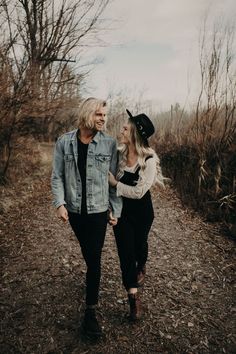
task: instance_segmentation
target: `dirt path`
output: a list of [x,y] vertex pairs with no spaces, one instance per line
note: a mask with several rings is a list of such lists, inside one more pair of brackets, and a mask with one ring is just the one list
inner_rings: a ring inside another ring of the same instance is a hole
[[129,324],[126,318],[128,307],[121,283],[118,259],[111,227],[108,230],[103,255],[102,276],[99,315],[106,337],[98,343],[86,342],[80,335],[79,328],[84,306],[84,286],[85,268],[78,244],[68,225],[62,225],[55,217],[50,198],[48,176],[39,180],[39,186],[25,207],[0,217],[3,272],[3,287],[1,305],[1,354],[34,353],[76,354],[83,353],[109,354],[144,353],[236,353],[235,316],[236,309],[234,276],[235,270],[234,242],[219,233],[216,227],[205,223],[197,216],[184,209],[171,189],[161,193],[154,190],[153,195],[156,216],[149,239],[149,258],[146,282],[141,295],[144,304],[145,312],[143,320],[134,325]]

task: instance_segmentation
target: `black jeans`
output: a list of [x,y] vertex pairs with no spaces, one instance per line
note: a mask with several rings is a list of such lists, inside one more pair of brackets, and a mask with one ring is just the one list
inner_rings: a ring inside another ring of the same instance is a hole
[[122,278],[123,284],[126,290],[138,287],[137,278],[137,274],[143,268],[146,263],[148,255],[148,236],[154,217],[153,209],[151,201],[146,204],[143,210],[142,215],[136,214],[134,208],[132,211],[124,206],[121,217],[118,221],[117,225],[113,227],[120,261],[120,266],[122,274]]
[[104,242],[107,224],[107,212],[98,213],[94,214],[86,214],[82,215],[75,213],[69,213],[69,221],[72,228],[80,244],[81,250],[85,261],[87,266],[86,281],[86,305],[96,305],[98,302],[99,289],[101,273],[101,255]]

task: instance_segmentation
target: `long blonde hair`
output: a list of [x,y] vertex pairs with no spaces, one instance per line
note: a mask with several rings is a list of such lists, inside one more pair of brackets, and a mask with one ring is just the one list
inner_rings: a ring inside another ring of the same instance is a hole
[[93,129],[94,127],[94,123],[93,116],[98,109],[107,105],[105,100],[90,97],[84,100],[83,100],[79,107],[77,112],[78,120],[78,126],[79,128],[84,127],[88,129]]
[[[162,173],[160,164],[160,160],[156,153],[152,148],[148,146],[138,133],[135,125],[129,118],[128,123],[131,127],[130,131],[130,135],[132,143],[133,143],[138,156],[138,164],[141,169],[141,173],[146,167],[146,157],[151,156],[156,160],[156,174],[155,183],[164,188],[165,188],[164,182],[165,178]],[[118,147],[119,154],[119,158],[118,171],[117,178],[120,179],[122,175],[127,162],[128,150],[128,146],[125,144],[123,144]]]

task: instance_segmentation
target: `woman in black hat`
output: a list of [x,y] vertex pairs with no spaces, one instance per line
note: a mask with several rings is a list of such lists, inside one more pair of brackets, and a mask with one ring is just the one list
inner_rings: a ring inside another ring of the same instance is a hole
[[137,320],[141,314],[141,306],[137,291],[139,287],[143,285],[146,271],[146,263],[148,255],[148,236],[154,217],[152,202],[149,188],[156,182],[164,188],[164,178],[161,171],[160,165],[160,161],[154,150],[148,146],[148,138],[153,134],[155,130],[151,121],[145,114],[141,114],[134,116],[127,110],[129,117],[128,122],[122,127],[120,142],[121,142],[119,168],[117,179],[110,173],[109,180],[110,185],[115,186],[117,190],[117,196],[123,196],[123,207],[121,216],[117,224],[114,228],[114,232],[121,266],[123,286],[127,289],[130,308],[130,320]]

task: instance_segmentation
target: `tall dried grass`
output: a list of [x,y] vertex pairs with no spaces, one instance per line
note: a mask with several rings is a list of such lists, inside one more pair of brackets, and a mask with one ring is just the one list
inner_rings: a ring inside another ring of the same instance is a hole
[[[216,112],[203,110],[196,119],[196,114],[192,114],[181,119],[170,117],[159,125],[159,129],[152,141],[161,157],[162,166],[165,172],[172,180],[184,202],[203,212],[207,217],[211,221],[221,220],[233,229],[236,222],[236,127],[235,107],[231,109],[230,125],[228,122],[228,115],[225,107]],[[196,133],[196,124],[198,124],[198,133]],[[228,123],[228,129],[225,128]]]

